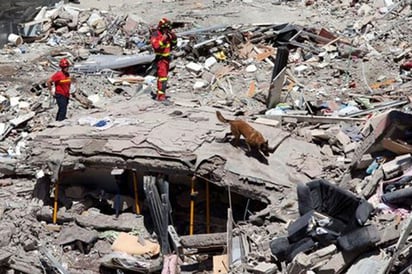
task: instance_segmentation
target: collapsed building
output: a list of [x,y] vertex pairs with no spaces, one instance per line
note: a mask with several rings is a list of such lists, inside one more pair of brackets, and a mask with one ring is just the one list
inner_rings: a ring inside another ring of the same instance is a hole
[[[159,105],[150,96],[153,78],[150,74],[153,57],[145,39],[149,26],[126,16],[116,16],[62,5],[52,9],[43,8],[35,20],[20,25],[20,35],[28,43],[9,45],[4,49],[5,55],[22,56],[34,51],[29,45],[45,50],[45,55],[35,57],[32,68],[40,77],[27,80],[9,63],[4,65],[2,111],[7,114],[2,122],[2,139],[6,147],[1,165],[6,199],[13,190],[8,178],[18,177],[30,179],[17,192],[17,196],[34,198],[27,206],[27,214],[18,203],[7,202],[3,212],[0,265],[12,273],[91,273],[116,271],[155,272],[178,267],[183,273],[200,271],[268,273],[312,271],[316,273],[356,273],[372,269],[379,273],[408,273],[411,261],[409,236],[411,232],[409,174],[412,162],[409,145],[409,103],[410,76],[407,64],[411,44],[402,45],[402,51],[397,53],[398,75],[369,85],[362,60],[373,56],[370,43],[354,42],[342,34],[290,24],[254,24],[192,28],[189,22],[176,20],[179,42],[170,90],[174,102],[173,106]],[[44,85],[46,76],[63,56],[73,60],[72,73],[78,77],[80,83],[70,105],[71,117],[63,122],[50,122],[52,107]],[[216,109],[228,117],[242,116],[268,139],[271,151],[268,157],[258,152],[248,153],[244,141],[237,147],[223,139],[229,128],[216,120]],[[387,13],[410,14],[410,6],[396,4]],[[317,76],[318,83],[304,81],[319,70],[331,68],[331,72]],[[367,29],[373,19],[365,16],[365,22],[353,27],[359,31]],[[13,89],[13,79],[18,77],[25,88]],[[348,91],[344,96],[335,90],[335,82]],[[30,94],[29,99],[18,97],[22,89]],[[359,72],[355,73],[342,65],[342,60]],[[233,80],[234,76],[243,78],[240,85]],[[366,95],[360,92],[366,89],[373,91]],[[337,95],[347,101],[332,99]],[[20,215],[30,221],[17,220]],[[73,48],[60,50],[61,45]],[[322,81],[332,85],[319,86]]]

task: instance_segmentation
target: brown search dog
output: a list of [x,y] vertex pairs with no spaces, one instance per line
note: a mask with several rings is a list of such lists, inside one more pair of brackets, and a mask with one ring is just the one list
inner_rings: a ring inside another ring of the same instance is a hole
[[245,121],[241,120],[229,120],[223,117],[223,115],[218,111],[215,112],[219,121],[223,123],[230,123],[231,132],[226,134],[224,139],[226,139],[228,135],[234,135],[234,145],[237,146],[239,142],[241,134],[245,139],[247,145],[248,151],[250,153],[252,147],[262,152],[265,156],[269,156],[269,145],[267,140],[265,140],[262,134],[251,126]]

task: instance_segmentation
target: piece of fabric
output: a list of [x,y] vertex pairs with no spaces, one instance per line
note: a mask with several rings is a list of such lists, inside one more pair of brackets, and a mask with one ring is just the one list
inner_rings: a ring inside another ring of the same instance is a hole
[[298,205],[300,214],[303,215],[312,210],[325,214],[328,216],[332,217],[346,226],[347,227],[341,227],[339,232],[343,232],[352,230],[365,223],[373,209],[373,207],[366,204],[361,207],[358,212],[358,207],[362,204],[367,202],[348,191],[338,187],[322,179],[317,179],[304,184],[299,184],[297,189],[298,199]]
[[61,71],[58,71],[51,76],[51,80],[52,80],[55,86],[55,93],[56,95],[59,94],[69,98],[70,96],[71,79],[69,73],[65,73]]
[[408,175],[406,176],[404,176],[401,178],[386,184],[384,188],[384,191],[385,193],[390,192],[401,189],[408,185],[409,184],[411,184],[412,178],[412,176]]
[[56,121],[62,121],[66,119],[67,109],[68,104],[69,102],[69,98],[61,94],[55,94],[55,98],[58,106],[58,109],[56,117]]
[[272,254],[276,256],[279,261],[291,261],[298,253],[303,252],[309,251],[315,247],[315,242],[309,237],[304,238],[294,243],[290,243],[286,237],[279,237],[274,239],[270,243],[270,247]]
[[359,228],[338,238],[338,244],[343,250],[347,251],[351,251],[357,249],[362,249],[373,245],[380,240],[379,233],[377,229],[374,225],[369,225],[371,226],[367,226]]
[[311,231],[311,238],[317,243],[319,247],[324,247],[336,242],[337,238],[342,235],[341,234],[337,232],[335,232],[339,230],[335,226],[330,228],[328,227],[317,227]]
[[[165,95],[160,97],[165,97],[167,86],[169,67],[170,63],[170,59],[166,57],[158,57],[156,58],[157,78],[157,95]],[[164,100],[166,98],[157,98],[159,101],[159,99],[163,99]]]
[[386,204],[394,205],[407,208],[412,204],[412,187],[408,187],[406,188],[397,190],[392,192],[388,192],[382,195],[381,200]]
[[161,274],[177,274],[178,272],[178,264],[179,262],[178,257],[176,254],[172,254],[170,255],[165,255],[164,257],[163,264],[163,268],[161,272]]
[[359,206],[357,208],[355,214],[356,219],[359,225],[361,225],[365,224],[367,220],[368,220],[371,213],[374,209],[372,205],[369,203],[363,200],[361,200],[361,202]]
[[290,245],[289,241],[287,237],[279,237],[274,239],[269,243],[272,254],[276,256],[276,258],[280,261],[284,261],[287,257],[287,252]]
[[297,186],[298,205],[299,213],[302,216],[309,212],[313,210],[314,206],[314,202],[313,202],[310,189],[306,184],[302,183],[298,183]]
[[306,238],[304,238],[297,242],[290,245],[290,246],[288,249],[286,259],[288,261],[292,261],[295,256],[299,253],[302,252],[304,253],[313,249],[315,246],[316,245],[312,238],[308,237]]
[[306,237],[313,226],[312,224],[313,212],[314,211],[310,211],[305,214],[290,224],[287,229],[288,233],[288,239],[290,243],[296,242]]

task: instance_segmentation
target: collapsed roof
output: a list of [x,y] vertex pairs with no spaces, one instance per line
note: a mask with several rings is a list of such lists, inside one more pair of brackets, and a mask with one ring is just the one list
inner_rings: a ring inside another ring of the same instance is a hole
[[[196,175],[207,178],[221,185],[236,185],[235,189],[241,193],[248,193],[256,198],[269,197],[273,189],[293,188],[295,183],[307,181],[311,176],[315,176],[313,166],[320,165],[321,155],[317,146],[292,137],[288,132],[269,126],[251,123],[257,129],[268,139],[273,151],[268,158],[258,154],[254,158],[247,155],[245,146],[235,147],[230,143],[218,141],[230,130],[228,126],[217,122],[215,111],[207,107],[199,108],[183,107],[157,107],[148,112],[153,103],[149,100],[139,100],[139,109],[135,109],[135,103],[130,101],[115,105],[86,117],[79,116],[47,129],[38,134],[31,142],[33,145],[28,164],[44,170],[54,177],[58,175],[52,173],[84,169],[89,167],[134,169],[167,174],[176,173],[189,176]],[[291,160],[299,158],[306,154],[307,160],[298,170],[288,164]],[[266,190],[257,191],[260,187],[250,191],[250,185],[266,186]],[[120,113],[129,109],[127,118],[121,118]],[[96,125],[100,121],[105,121],[105,125],[100,127]]]
[[[137,170],[152,175],[156,173],[190,176],[194,175],[246,197],[264,202],[266,206],[261,212],[252,212],[248,221],[235,228],[233,240],[226,241],[226,234],[175,237],[173,244],[184,244],[186,259],[192,256],[191,248],[211,250],[208,240],[220,247],[227,245],[228,256],[234,254],[232,270],[272,273],[284,268],[291,273],[300,269],[341,273],[350,267],[358,253],[353,253],[350,260],[342,262],[342,245],[334,243],[324,249],[301,252],[286,267],[269,247],[285,231],[288,221],[301,220],[297,215],[295,191],[296,183],[322,178],[330,179],[341,193],[340,187],[349,189],[370,201],[375,208],[381,208],[384,215],[373,216],[369,221],[379,226],[380,241],[368,247],[390,253],[394,240],[401,239],[396,246],[395,269],[407,268],[410,256],[406,239],[410,231],[404,208],[393,209],[382,204],[378,188],[382,182],[396,188],[399,184],[390,184],[400,174],[406,178],[410,171],[403,169],[411,164],[408,135],[398,134],[411,115],[390,112],[382,114],[384,122],[378,117],[364,124],[367,117],[395,107],[408,112],[409,100],[406,95],[410,88],[410,45],[401,39],[393,39],[388,33],[398,37],[410,37],[410,26],[398,22],[408,19],[409,8],[402,1],[389,6],[386,2],[373,17],[367,5],[354,6],[344,3],[332,13],[342,13],[342,21],[328,30],[316,18],[315,27],[269,23],[229,25],[196,28],[185,20],[175,20],[183,29],[179,33],[181,43],[175,57],[169,92],[174,102],[172,106],[161,105],[150,99],[151,84],[150,65],[153,59],[145,42],[150,26],[133,18],[62,6],[52,9],[51,16],[42,8],[40,19],[20,25],[19,31],[26,42],[38,41],[32,44],[8,44],[2,52],[2,91],[1,106],[4,113],[1,136],[3,141],[1,170],[4,176],[50,177],[55,184],[59,176],[89,169],[119,170],[124,169]],[[55,254],[64,254],[64,260],[78,262],[82,271],[93,268],[84,261],[98,257],[111,247],[106,240],[98,241],[90,257],[80,256],[73,249],[87,252],[95,243],[97,233],[86,229],[105,230],[112,229],[129,232],[144,221],[129,213],[120,214],[116,220],[93,208],[86,209],[90,200],[82,201],[66,211],[64,198],[55,193],[63,207],[59,208],[57,221],[63,224],[58,243],[50,239]],[[40,273],[37,250],[52,263],[65,270],[46,249],[38,247],[37,243],[56,235],[48,231],[60,228],[52,225],[42,226],[35,220],[32,225],[15,218],[25,214],[23,206],[7,202],[5,217],[34,235],[12,234],[13,228],[4,224],[4,244],[13,251],[1,251],[0,262],[10,268],[29,273],[32,260]],[[62,123],[51,122],[54,109],[44,88],[44,80],[55,69],[56,59],[66,55],[76,63],[71,72],[79,78],[79,92],[74,94],[69,111],[70,118]],[[267,138],[273,151],[267,158],[259,154],[246,154],[244,142],[238,147],[221,140],[230,127],[218,123],[215,112],[218,108],[225,117],[246,119]],[[37,203],[26,217],[54,223],[51,209],[46,205],[39,210]],[[112,267],[127,267],[130,257],[114,257],[106,262]],[[275,104],[266,113],[268,89],[277,94]],[[393,260],[371,261],[373,257],[366,254],[366,265],[380,266]],[[68,189],[76,203],[85,191],[74,187]],[[17,191],[7,188],[7,192],[22,196],[32,189],[23,185]],[[348,9],[359,17],[354,25],[353,18],[343,18]],[[326,8],[331,3],[319,2],[315,7]],[[316,222],[325,223],[325,216],[316,216]],[[255,5],[242,0],[248,11]],[[92,193],[97,200],[105,196],[101,193]],[[352,269],[362,268],[362,262],[353,264]],[[45,189],[43,203],[52,191]],[[383,21],[391,23],[384,28],[377,26]],[[159,234],[162,249],[166,237]],[[179,1],[170,3],[170,7],[183,4]],[[180,18],[199,12],[191,10]],[[399,229],[403,217],[406,229]],[[227,2],[218,11],[228,9]],[[388,163],[382,162],[382,151]],[[265,0],[261,5],[274,5]],[[123,75],[130,72],[144,75]],[[25,252],[15,252],[22,246]],[[156,267],[163,261],[158,257]],[[10,187],[7,180],[1,184]],[[82,227],[66,225],[75,223]],[[17,78],[20,86],[14,86]]]

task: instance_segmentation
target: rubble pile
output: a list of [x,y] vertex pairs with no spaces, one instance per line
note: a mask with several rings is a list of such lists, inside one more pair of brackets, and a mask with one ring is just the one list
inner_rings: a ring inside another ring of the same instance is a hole
[[[194,8],[179,1],[162,1],[168,2],[179,44],[174,51],[167,93],[173,104],[168,107],[153,100],[156,79],[153,66],[154,57],[149,40],[156,23],[137,17],[132,4],[122,6],[121,12],[86,9],[61,2],[53,6],[40,7],[30,20],[18,24],[16,33],[0,51],[0,174],[0,228],[0,269],[8,273],[124,273],[131,271],[141,273],[174,272],[273,273],[411,273],[411,244],[412,118],[410,96],[412,73],[412,3],[408,1],[322,1],[286,2],[250,1],[221,1]],[[220,141],[228,127],[217,124],[216,109],[226,116],[247,120],[269,140],[271,156],[247,154],[242,148]],[[77,79],[72,88],[67,121],[55,122],[55,104],[46,87],[47,78],[58,69],[58,61],[64,57],[71,61],[70,73]],[[241,14],[249,10],[249,15],[277,9],[304,9],[312,14],[304,23],[257,23],[242,20]]]

